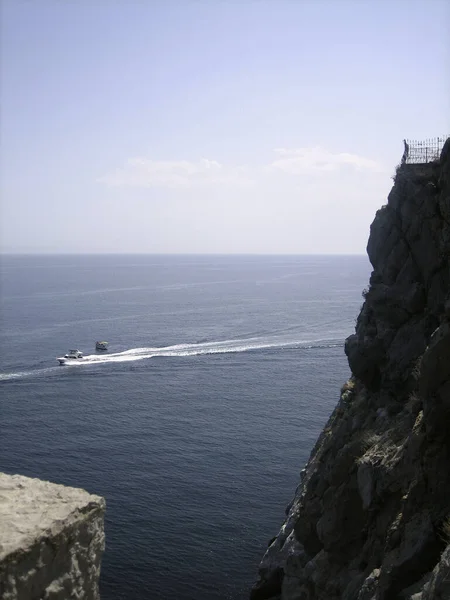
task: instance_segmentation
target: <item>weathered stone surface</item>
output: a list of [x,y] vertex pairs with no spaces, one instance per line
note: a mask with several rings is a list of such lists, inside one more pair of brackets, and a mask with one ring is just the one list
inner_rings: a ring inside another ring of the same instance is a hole
[[444,147],[440,161],[424,165],[404,165],[399,171],[387,205],[376,213],[367,248],[373,270],[354,334],[346,340],[345,349],[353,377],[342,389],[339,402],[314,448],[294,498],[288,507],[286,521],[261,563],[258,598],[270,598],[277,594],[284,600],[450,600],[450,318],[450,139]]
[[104,529],[103,524],[105,505],[104,498],[91,495],[83,490],[55,484],[37,479],[0,473],[0,599],[5,600],[62,600],[75,599],[98,600],[99,596],[98,586],[101,557],[104,547]]

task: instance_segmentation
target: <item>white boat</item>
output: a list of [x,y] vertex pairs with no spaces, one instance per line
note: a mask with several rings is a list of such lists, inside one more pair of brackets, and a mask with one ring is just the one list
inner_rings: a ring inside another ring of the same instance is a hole
[[58,361],[60,365],[62,365],[66,364],[68,360],[76,360],[83,359],[83,354],[81,351],[74,349],[76,350],[70,350],[62,357],[57,358]]
[[108,342],[104,341],[96,341],[95,347],[97,351],[106,351],[108,346]]

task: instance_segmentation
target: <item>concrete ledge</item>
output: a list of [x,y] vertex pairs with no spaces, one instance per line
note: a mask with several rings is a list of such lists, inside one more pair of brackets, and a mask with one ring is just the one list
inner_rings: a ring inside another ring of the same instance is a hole
[[18,475],[7,475],[0,472],[0,599],[5,600],[30,600],[34,599],[63,600],[74,598],[99,600],[98,585],[102,553],[104,549],[104,520],[105,502],[103,498],[89,494],[83,490]]

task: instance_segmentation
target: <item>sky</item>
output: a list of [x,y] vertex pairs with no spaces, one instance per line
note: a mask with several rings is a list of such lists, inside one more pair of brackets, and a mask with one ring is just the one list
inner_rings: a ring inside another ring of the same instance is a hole
[[364,254],[374,213],[387,201],[393,174],[403,152],[403,138],[420,139],[450,134],[450,2],[441,0],[59,0],[1,0],[0,247],[3,253],[151,253]]

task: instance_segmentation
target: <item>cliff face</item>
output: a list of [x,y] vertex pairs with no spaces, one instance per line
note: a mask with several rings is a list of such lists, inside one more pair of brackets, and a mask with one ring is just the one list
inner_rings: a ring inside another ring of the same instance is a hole
[[347,339],[345,348],[353,376],[342,388],[339,402],[315,446],[280,531],[269,547],[260,565],[260,579],[251,592],[252,600],[280,597],[284,600],[434,600],[450,598],[450,138],[442,150],[440,160],[432,163],[400,166],[387,205],[379,210],[372,225],[367,249],[373,270],[354,334]]
[[105,502],[103,498],[91,495],[82,490],[22,476],[0,473],[0,599],[5,600],[66,600],[70,598],[89,600],[99,600],[99,580],[101,556],[104,548],[104,530],[103,525]]

